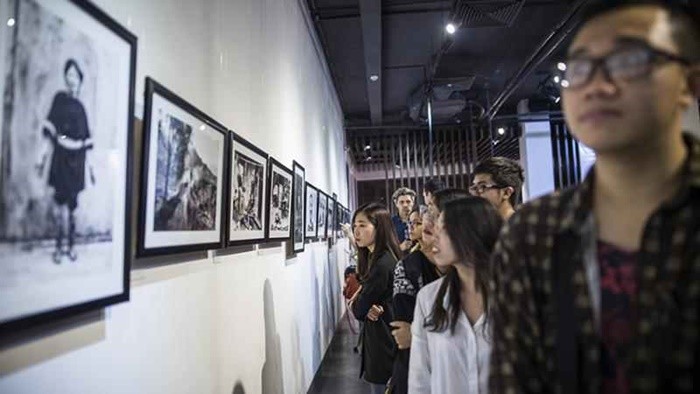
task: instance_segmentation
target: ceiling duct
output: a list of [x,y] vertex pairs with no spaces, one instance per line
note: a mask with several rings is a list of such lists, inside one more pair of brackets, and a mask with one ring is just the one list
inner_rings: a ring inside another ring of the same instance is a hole
[[454,17],[454,21],[462,27],[467,27],[471,28],[480,27],[492,27],[496,26],[505,27],[510,27],[519,14],[526,0],[458,0],[455,8]]

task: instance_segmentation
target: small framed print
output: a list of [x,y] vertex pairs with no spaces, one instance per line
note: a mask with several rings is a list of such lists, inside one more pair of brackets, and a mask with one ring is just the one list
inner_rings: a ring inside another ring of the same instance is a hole
[[318,198],[317,221],[317,229],[316,234],[319,239],[324,239],[325,237],[327,214],[328,197],[323,191],[318,190]]
[[292,240],[294,248],[293,251],[297,253],[304,251],[305,225],[306,220],[305,219],[305,196],[305,169],[298,162],[294,161],[293,164],[293,206],[292,213],[293,229]]
[[308,183],[306,183],[306,218],[305,235],[307,240],[309,240],[317,238],[318,230],[317,222],[318,218],[318,209],[319,191],[315,187]]
[[228,218],[228,227],[227,246],[233,246],[265,241],[266,221],[266,208],[265,199],[267,187],[266,177],[268,169],[268,155],[260,149],[231,131],[230,169],[230,202]]
[[142,174],[142,187],[140,203],[140,221],[137,254],[141,256],[148,256],[220,248],[223,243],[224,209],[226,177],[225,159],[228,145],[228,131],[220,124],[151,78],[146,79],[144,126],[144,156]]
[[326,215],[325,238],[333,238],[333,232],[335,224],[335,220],[334,211],[336,203],[335,198],[328,196]]
[[291,236],[292,226],[291,218],[292,212],[293,176],[293,172],[273,158],[269,157],[268,184],[268,189],[266,202],[267,210],[267,217],[266,238],[273,241],[276,240],[280,241],[289,240]]

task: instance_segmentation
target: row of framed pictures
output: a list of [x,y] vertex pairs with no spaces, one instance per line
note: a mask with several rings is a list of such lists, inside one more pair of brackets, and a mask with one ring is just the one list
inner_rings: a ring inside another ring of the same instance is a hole
[[[132,251],[132,208],[134,148],[134,121],[137,37],[88,0],[0,0],[0,20],[13,21],[0,29],[0,86],[4,99],[0,115],[0,336],[34,325],[128,300]],[[339,225],[310,227],[306,230],[305,168],[296,163],[289,169],[149,78],[145,89],[144,146],[136,247],[139,257],[274,240],[292,239],[296,250],[303,250],[305,236],[326,237]],[[331,205],[336,216],[349,213],[326,194],[318,190],[316,204],[326,206],[324,223],[331,223]]]
[[305,168],[295,161],[290,169],[242,137],[226,128],[151,78],[146,79],[144,127],[144,151],[137,251],[137,256],[149,256],[280,240],[292,240],[294,253],[304,251],[305,240],[336,236],[341,224],[349,215],[349,211],[332,197],[305,181]]

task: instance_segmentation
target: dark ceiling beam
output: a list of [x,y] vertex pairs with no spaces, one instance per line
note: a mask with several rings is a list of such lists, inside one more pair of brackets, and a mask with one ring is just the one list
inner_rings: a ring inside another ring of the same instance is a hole
[[[361,25],[364,51],[367,91],[370,113],[370,117],[372,125],[381,125],[383,112],[382,99],[382,86],[383,82],[382,75],[382,22],[381,18],[382,8],[381,0],[360,0]],[[373,75],[379,78],[375,81],[371,80]]]
[[483,118],[491,121],[508,99],[534,70],[546,59],[552,54],[573,30],[577,25],[576,16],[590,0],[577,0],[571,7],[565,16],[537,46],[533,52],[514,75],[510,79],[502,91],[497,96]]
[[[417,3],[389,5],[384,6],[382,16],[422,13],[435,13],[450,12],[452,9],[452,1],[428,1]],[[331,6],[327,7],[317,8],[315,14],[315,18],[321,21],[358,18],[360,17],[360,11],[358,6]],[[524,7],[540,6],[545,5],[560,4],[562,0],[529,0],[524,3]],[[479,1],[470,1],[471,6],[472,5],[500,3],[504,0],[481,0]]]

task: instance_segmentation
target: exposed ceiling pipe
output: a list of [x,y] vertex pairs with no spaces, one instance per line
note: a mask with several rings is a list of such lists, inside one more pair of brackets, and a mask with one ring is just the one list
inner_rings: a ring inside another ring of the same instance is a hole
[[511,78],[503,90],[499,93],[491,106],[485,115],[485,119],[491,120],[504,104],[507,99],[511,96],[529,74],[557,48],[577,25],[577,23],[566,26],[572,21],[576,15],[590,0],[578,0],[564,17],[547,36],[536,48],[521,67]]

